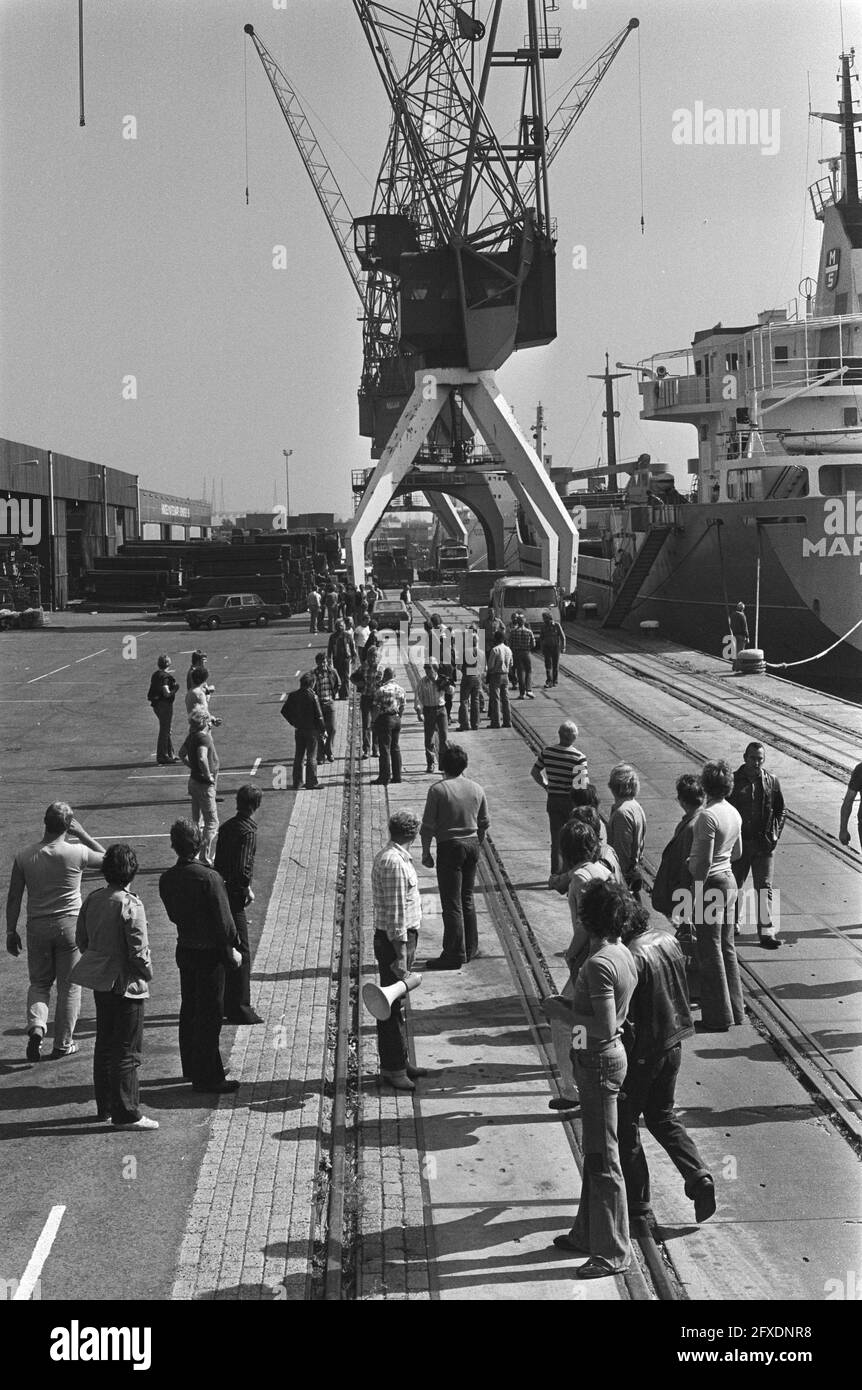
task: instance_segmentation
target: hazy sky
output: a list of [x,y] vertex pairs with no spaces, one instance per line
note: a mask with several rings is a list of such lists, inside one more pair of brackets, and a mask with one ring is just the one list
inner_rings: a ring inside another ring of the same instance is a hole
[[[349,470],[369,464],[368,445],[357,433],[356,393],[361,363],[360,307],[257,56],[242,31],[250,21],[296,83],[356,216],[367,212],[389,119],[385,98],[349,0],[201,0],[84,0],[86,127],[79,128],[76,0],[0,0],[0,325],[0,435],[140,473],[143,486],[199,496],[204,478],[222,481],[228,507],[267,507],[284,497],[283,448],[291,448],[291,509],[352,511]],[[557,219],[559,336],[552,346],[518,354],[498,376],[525,429],[541,397],[547,414],[546,448],[557,462],[590,467],[599,453],[602,384],[585,379],[603,368],[603,355],[630,363],[657,351],[686,346],[699,328],[752,322],[760,309],[785,304],[817,265],[819,233],[805,189],[822,172],[815,161],[836,149],[836,132],[807,119],[809,70],[814,109],[836,109],[839,0],[624,0],[559,0],[564,55],[546,73],[552,93],[637,13],[642,71],[646,233],[639,232],[638,37],[630,38],[551,171],[552,210]],[[746,107],[780,115],[778,149],[675,144],[673,112],[699,102],[722,109]],[[638,423],[638,396],[631,381],[620,383],[622,456],[645,450],[675,466],[697,450],[693,430]],[[862,4],[844,0],[845,45],[862,44]],[[245,203],[244,72],[247,64],[250,206]],[[522,0],[506,0],[507,22],[524,29]],[[289,269],[272,269],[272,247],[288,248]],[[137,378],[137,400],[122,399],[123,377]],[[137,139],[123,139],[125,117],[136,118]],[[586,267],[573,268],[575,246],[586,247]]]

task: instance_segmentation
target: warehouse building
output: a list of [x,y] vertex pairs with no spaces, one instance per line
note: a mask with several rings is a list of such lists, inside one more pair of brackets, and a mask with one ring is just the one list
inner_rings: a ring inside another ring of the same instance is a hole
[[136,538],[185,539],[211,535],[211,509],[209,503],[143,490],[138,475],[26,443],[0,439],[0,542],[21,544],[31,549],[39,564],[42,605],[60,610],[79,594],[80,575],[93,568],[97,556],[115,556],[119,545]]

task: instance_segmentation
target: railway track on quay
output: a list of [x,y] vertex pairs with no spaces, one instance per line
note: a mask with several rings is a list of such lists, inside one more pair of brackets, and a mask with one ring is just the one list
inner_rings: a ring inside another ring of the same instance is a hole
[[[550,1089],[558,1096],[562,1096],[549,1027],[541,1010],[542,1002],[557,992],[544,952],[533,931],[490,833],[482,846],[477,880],[527,1017],[529,1029],[538,1055],[546,1071]],[[632,1245],[641,1255],[625,1273],[615,1277],[625,1285],[627,1299],[634,1301],[676,1301],[688,1298],[668,1251],[658,1244],[650,1232],[632,1236]],[[568,1144],[579,1174],[583,1173],[583,1154],[579,1113],[562,1120]],[[419,671],[413,661],[407,661],[407,671],[414,690],[419,678]],[[518,720],[524,727],[520,732],[527,739],[526,721]]]
[[[762,1033],[857,1152],[862,1153],[862,1090],[811,1032],[793,1016],[776,993],[753,965],[739,959],[747,1004]],[[694,761],[704,763],[715,751],[708,753],[667,729],[640,709],[635,709],[580,673],[574,672],[560,663],[560,676],[623,714],[626,718]],[[858,856],[804,815],[789,810],[788,820],[840,861],[858,873],[860,868]],[[533,752],[538,752],[545,741],[518,710],[511,708],[512,724]],[[862,955],[862,945],[826,920],[823,925],[827,932],[851,947],[855,955]],[[655,679],[648,681],[689,705],[692,701],[686,692],[678,692],[672,681]],[[647,887],[650,891],[658,864],[647,855],[643,862]],[[591,645],[581,644],[593,655],[599,656],[606,664],[616,667],[616,660],[596,651]],[[798,747],[793,755],[827,773],[829,769],[803,756]],[[448,611],[460,612],[455,605],[440,604]],[[630,670],[630,675],[646,680],[640,671]],[[472,620],[474,611],[461,609],[459,616],[466,612]],[[720,714],[713,705],[707,708],[712,715]]]
[[[329,1052],[325,1089],[326,1104],[319,1142],[316,1238],[314,1248],[313,1297],[327,1301],[348,1301],[362,1296],[358,1274],[361,1235],[358,1217],[362,1160],[362,1025],[359,996],[363,970],[363,920],[370,905],[363,884],[371,867],[363,859],[362,813],[370,808],[370,793],[363,788],[359,700],[352,694],[339,858],[339,911],[333,951],[329,1009]],[[754,966],[740,960],[747,1006],[757,1028],[856,1152],[862,1152],[862,1092],[810,1032],[797,1021]],[[556,992],[548,960],[533,930],[491,834],[483,849],[477,882],[526,1016],[528,1029],[547,1079],[549,1094],[561,1094],[548,1026],[540,1009],[543,1000]],[[626,1285],[621,1297],[631,1300],[685,1301],[687,1293],[666,1245],[646,1233],[632,1239],[637,1258],[625,1275],[616,1277]],[[610,694],[588,677],[560,666],[563,678],[611,706],[689,759],[705,761],[704,751]],[[809,819],[794,812],[792,820],[811,839],[848,864],[854,858]],[[512,708],[512,725],[533,753],[545,742],[520,711]],[[629,669],[625,673],[666,690],[687,705],[693,703],[689,692],[678,690],[672,679]],[[573,1163],[582,1171],[579,1116],[561,1120]],[[417,1136],[422,1132],[420,1092],[411,1097]],[[826,922],[826,927],[861,954],[862,946]],[[612,664],[611,659],[583,643],[588,653]],[[414,686],[419,673],[410,661],[407,672]],[[656,864],[644,862],[649,887]],[[433,1231],[429,1208],[425,1230]],[[835,776],[821,761],[817,769]]]

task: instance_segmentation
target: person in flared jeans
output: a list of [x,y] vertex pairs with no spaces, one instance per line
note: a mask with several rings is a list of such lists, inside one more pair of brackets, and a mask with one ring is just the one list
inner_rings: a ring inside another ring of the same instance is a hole
[[641,1140],[639,1123],[641,1115],[650,1134],[664,1149],[685,1181],[685,1194],[693,1199],[696,1182],[710,1174],[693,1140],[675,1113],[675,1088],[682,1057],[682,1045],[678,1043],[659,1056],[646,1057],[641,1063],[633,1063],[627,1074],[618,1109],[618,1141],[621,1164],[625,1180],[628,1209],[631,1218],[651,1216],[650,1175]]
[[617,1040],[602,1051],[572,1051],[574,1076],[581,1102],[584,1165],[579,1209],[570,1233],[571,1240],[585,1252],[606,1262],[611,1272],[621,1272],[628,1267],[630,1260],[629,1229],[625,1183],[618,1150],[618,1096],[627,1071],[626,1053],[621,1041]]
[[504,674],[492,674],[488,675],[489,701],[489,716],[490,728],[500,728],[502,712],[502,727],[511,727],[511,719],[508,690],[508,677]]
[[728,871],[708,877],[703,885],[695,884],[694,933],[701,978],[700,991],[702,1026],[705,1031],[724,1031],[744,1021],[744,1000],[734,940],[735,906],[737,890],[733,872]]
[[396,714],[385,713],[378,716],[374,724],[378,748],[379,768],[379,784],[400,783],[402,779],[402,761],[400,747],[401,718]]
[[478,951],[478,933],[474,897],[474,888],[479,856],[479,838],[438,841],[436,865],[438,889],[440,895],[443,920],[442,957],[450,961],[469,962]]
[[54,1027],[54,1048],[58,1053],[70,1050],[81,1004],[81,986],[71,982],[72,969],[80,959],[75,937],[78,911],[72,913],[28,919],[26,940],[29,978],[30,982],[27,998],[27,1033],[37,1030],[44,1036],[47,1030],[51,990],[56,980],[57,996]]
[[141,1062],[144,1021],[144,1000],[127,998],[108,991],[93,990],[97,1023],[93,1062],[94,1088],[98,1115],[102,1118],[109,1116],[115,1125],[134,1123],[141,1118],[138,1070]]

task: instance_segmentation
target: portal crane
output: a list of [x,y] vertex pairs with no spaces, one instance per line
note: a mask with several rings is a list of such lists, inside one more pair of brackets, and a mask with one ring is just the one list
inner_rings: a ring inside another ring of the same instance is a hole
[[[382,455],[353,523],[350,559],[355,576],[362,578],[364,545],[427,437],[437,430],[455,438],[476,427],[511,468],[513,490],[544,539],[542,567],[568,591],[573,586],[577,537],[555,491],[497,389],[492,373],[515,349],[549,342],[556,336],[553,226],[550,214],[547,170],[637,22],[633,19],[572,82],[548,118],[543,85],[543,62],[560,54],[559,31],[548,28],[546,0],[525,0],[527,35],[507,49],[500,36],[502,0],[493,0],[487,27],[475,18],[475,1],[461,6],[450,0],[422,0],[417,9],[352,0],[394,115],[369,217],[354,219],[352,248],[347,235],[349,208],[290,82],[248,24],[245,30],[252,38],[364,307],[364,347],[359,430],[373,439],[372,455]],[[493,69],[514,68],[523,76],[516,143],[501,143],[486,110]],[[437,396],[423,401],[416,396],[420,381],[432,372]],[[463,424],[465,406],[473,426]]]

